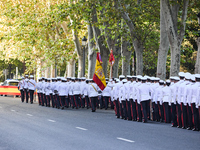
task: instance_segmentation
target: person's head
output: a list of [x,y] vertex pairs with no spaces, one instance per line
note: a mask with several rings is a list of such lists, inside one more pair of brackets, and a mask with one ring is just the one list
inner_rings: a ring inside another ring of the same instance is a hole
[[25,75],[25,78],[28,79],[28,75]]
[[119,78],[120,82],[121,81],[126,78],[125,77],[124,75],[120,75]]
[[170,86],[171,82],[170,80],[166,80],[166,85],[169,86]]
[[142,77],[141,79],[142,83],[146,83],[147,79],[146,77]]
[[164,85],[164,81],[162,80],[160,80],[159,83],[159,85]]
[[196,74],[195,76],[196,82],[200,82],[200,74]]
[[128,75],[127,76],[127,81],[131,81],[132,80],[132,76]]
[[185,73],[183,72],[179,72],[179,76],[180,80],[184,80],[185,76]]

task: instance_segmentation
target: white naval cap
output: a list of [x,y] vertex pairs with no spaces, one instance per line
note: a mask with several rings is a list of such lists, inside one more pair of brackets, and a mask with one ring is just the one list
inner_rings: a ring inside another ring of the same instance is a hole
[[67,81],[67,79],[63,77],[60,79],[63,81]]
[[128,75],[127,74],[127,78],[132,78],[132,76]]
[[138,78],[136,76],[132,76],[132,78]]
[[109,79],[110,82],[114,80],[110,79]]
[[126,83],[127,81],[127,79],[123,79],[122,82]]
[[25,77],[28,77],[28,75],[25,75]]
[[166,83],[170,83],[172,82],[168,79],[167,81],[166,79]]
[[155,78],[156,81],[160,81],[160,78],[156,77]]
[[124,75],[120,75],[119,78],[125,78],[125,76]]
[[191,75],[191,80],[194,81],[195,81],[195,75]]
[[191,74],[187,72],[186,74],[185,72],[185,78],[188,80],[190,80],[191,76]]
[[179,81],[180,79],[180,78],[176,76],[175,75],[174,80]]
[[195,78],[200,78],[200,74],[195,74]]
[[155,77],[150,77],[150,80],[153,81],[155,80]]
[[22,79],[24,79],[23,75],[21,78]]
[[181,77],[185,77],[185,73],[183,72],[179,72],[178,76],[179,75]]
[[85,80],[86,80],[86,77],[83,77],[80,79]]
[[30,78],[34,78],[34,76],[32,75],[30,75]]
[[147,79],[148,78],[144,77],[139,78],[144,81],[147,80]]
[[48,81],[51,81],[51,78],[47,78]]
[[164,81],[162,80],[160,80],[159,83],[164,83]]
[[140,75],[135,76],[139,79],[141,79],[143,77]]
[[116,82],[119,82],[121,80],[117,79],[116,78]]

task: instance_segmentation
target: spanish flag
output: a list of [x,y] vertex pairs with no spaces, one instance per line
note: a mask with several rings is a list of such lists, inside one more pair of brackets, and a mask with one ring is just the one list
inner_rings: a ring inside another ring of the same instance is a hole
[[106,86],[105,74],[104,76],[102,65],[101,66],[102,62],[101,57],[99,52],[98,51],[97,56],[95,68],[95,71],[93,77],[94,82],[98,85],[101,90],[103,91]]

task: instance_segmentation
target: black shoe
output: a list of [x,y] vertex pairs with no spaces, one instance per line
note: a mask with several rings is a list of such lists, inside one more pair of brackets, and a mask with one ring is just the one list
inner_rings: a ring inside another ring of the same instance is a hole
[[121,117],[119,116],[115,117],[119,119]]
[[171,125],[171,127],[178,127],[175,125]]
[[137,120],[137,122],[143,122],[141,120]]
[[127,118],[124,118],[124,120],[127,120]]
[[182,129],[186,129],[185,125],[184,127],[183,125]]
[[95,110],[92,110],[92,112],[95,112]]
[[194,128],[191,130],[195,131],[199,131],[199,129],[198,128]]
[[30,103],[33,104],[33,102]]
[[148,122],[143,120],[143,123],[147,123]]
[[177,128],[183,128],[181,126],[177,126]]
[[65,107],[60,108],[63,110],[64,108]]
[[192,130],[192,128],[190,127],[188,127],[187,130]]

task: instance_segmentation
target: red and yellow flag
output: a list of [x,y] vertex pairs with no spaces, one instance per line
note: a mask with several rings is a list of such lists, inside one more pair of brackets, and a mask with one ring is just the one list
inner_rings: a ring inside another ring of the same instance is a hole
[[97,56],[95,68],[95,71],[93,77],[94,82],[98,85],[101,90],[104,90],[105,86],[106,88],[106,83],[105,76],[103,72],[103,69],[101,65],[102,63],[101,57],[99,52],[98,51]]
[[109,61],[109,62],[112,67],[115,61],[113,53],[113,50],[111,50]]

